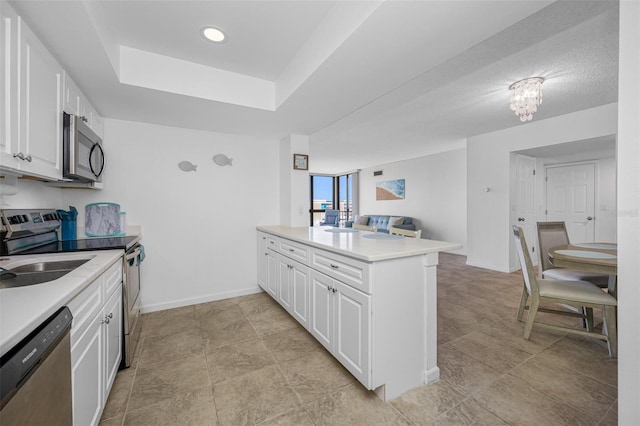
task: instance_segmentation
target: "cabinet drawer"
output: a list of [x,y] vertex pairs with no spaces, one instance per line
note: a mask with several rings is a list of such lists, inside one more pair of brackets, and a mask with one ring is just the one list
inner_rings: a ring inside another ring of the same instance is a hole
[[271,249],[275,251],[278,251],[279,246],[278,241],[279,243],[279,238],[276,237],[271,235],[267,235],[267,248]]
[[102,308],[105,302],[103,295],[102,287],[104,281],[102,276],[87,287],[78,295],[67,304],[73,315],[73,320],[71,332],[71,345],[74,346],[79,338],[89,326],[91,322]]
[[304,245],[298,244],[289,240],[279,239],[278,250],[281,254],[298,261],[304,264],[308,264],[309,252],[309,247]]
[[108,298],[112,293],[122,282],[122,278],[123,268],[122,261],[123,260],[119,259],[103,274],[105,282],[106,298]]
[[311,253],[311,262],[310,266],[320,271],[337,280],[347,284],[368,294],[371,294],[370,282],[369,278],[370,274],[370,266],[368,263],[338,255],[325,251],[313,249]]

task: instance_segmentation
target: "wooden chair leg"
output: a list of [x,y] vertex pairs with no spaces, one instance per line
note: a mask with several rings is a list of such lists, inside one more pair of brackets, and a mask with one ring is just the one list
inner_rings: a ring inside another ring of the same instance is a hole
[[523,289],[520,303],[516,318],[518,321],[522,321],[522,317],[526,304],[528,297],[528,293],[526,288],[527,287],[523,285]]
[[617,308],[614,306],[604,306],[603,313],[605,325],[602,327],[606,326],[609,352],[610,356],[617,358]]
[[590,332],[594,332],[594,328],[593,309],[588,307],[583,307],[582,309],[585,316],[585,319],[583,319],[583,327],[584,327]]
[[539,300],[533,297],[532,296],[527,319],[525,326],[524,335],[525,340],[529,340],[533,325],[536,314],[539,307]]

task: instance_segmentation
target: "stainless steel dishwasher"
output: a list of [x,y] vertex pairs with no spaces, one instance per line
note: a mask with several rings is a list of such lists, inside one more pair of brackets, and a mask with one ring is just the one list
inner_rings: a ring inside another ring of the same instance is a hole
[[25,425],[72,425],[72,402],[70,340],[69,333],[73,316],[67,307],[63,307],[43,323],[12,349],[0,358],[0,422],[2,426]]

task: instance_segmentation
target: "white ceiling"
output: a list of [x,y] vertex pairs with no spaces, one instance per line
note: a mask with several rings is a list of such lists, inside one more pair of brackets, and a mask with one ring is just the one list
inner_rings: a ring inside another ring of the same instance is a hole
[[[616,1],[487,1],[483,0],[291,1],[136,1],[94,0],[56,1],[18,0],[11,3],[59,60],[101,114],[111,118],[278,139],[293,133],[310,136],[310,167],[313,172],[334,173],[377,165],[459,147],[466,137],[521,124],[508,108],[508,86],[514,81],[533,76],[545,77],[544,99],[534,121],[617,101],[618,5]],[[207,24],[221,27],[230,37],[225,44],[208,44],[198,31]]]

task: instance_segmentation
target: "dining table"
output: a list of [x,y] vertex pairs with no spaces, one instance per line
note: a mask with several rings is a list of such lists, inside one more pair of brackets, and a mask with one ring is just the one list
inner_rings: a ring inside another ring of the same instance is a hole
[[571,269],[605,274],[609,275],[608,292],[616,298],[617,258],[617,243],[596,242],[591,243],[578,243],[556,246],[549,249],[548,254],[550,262],[554,267]]

